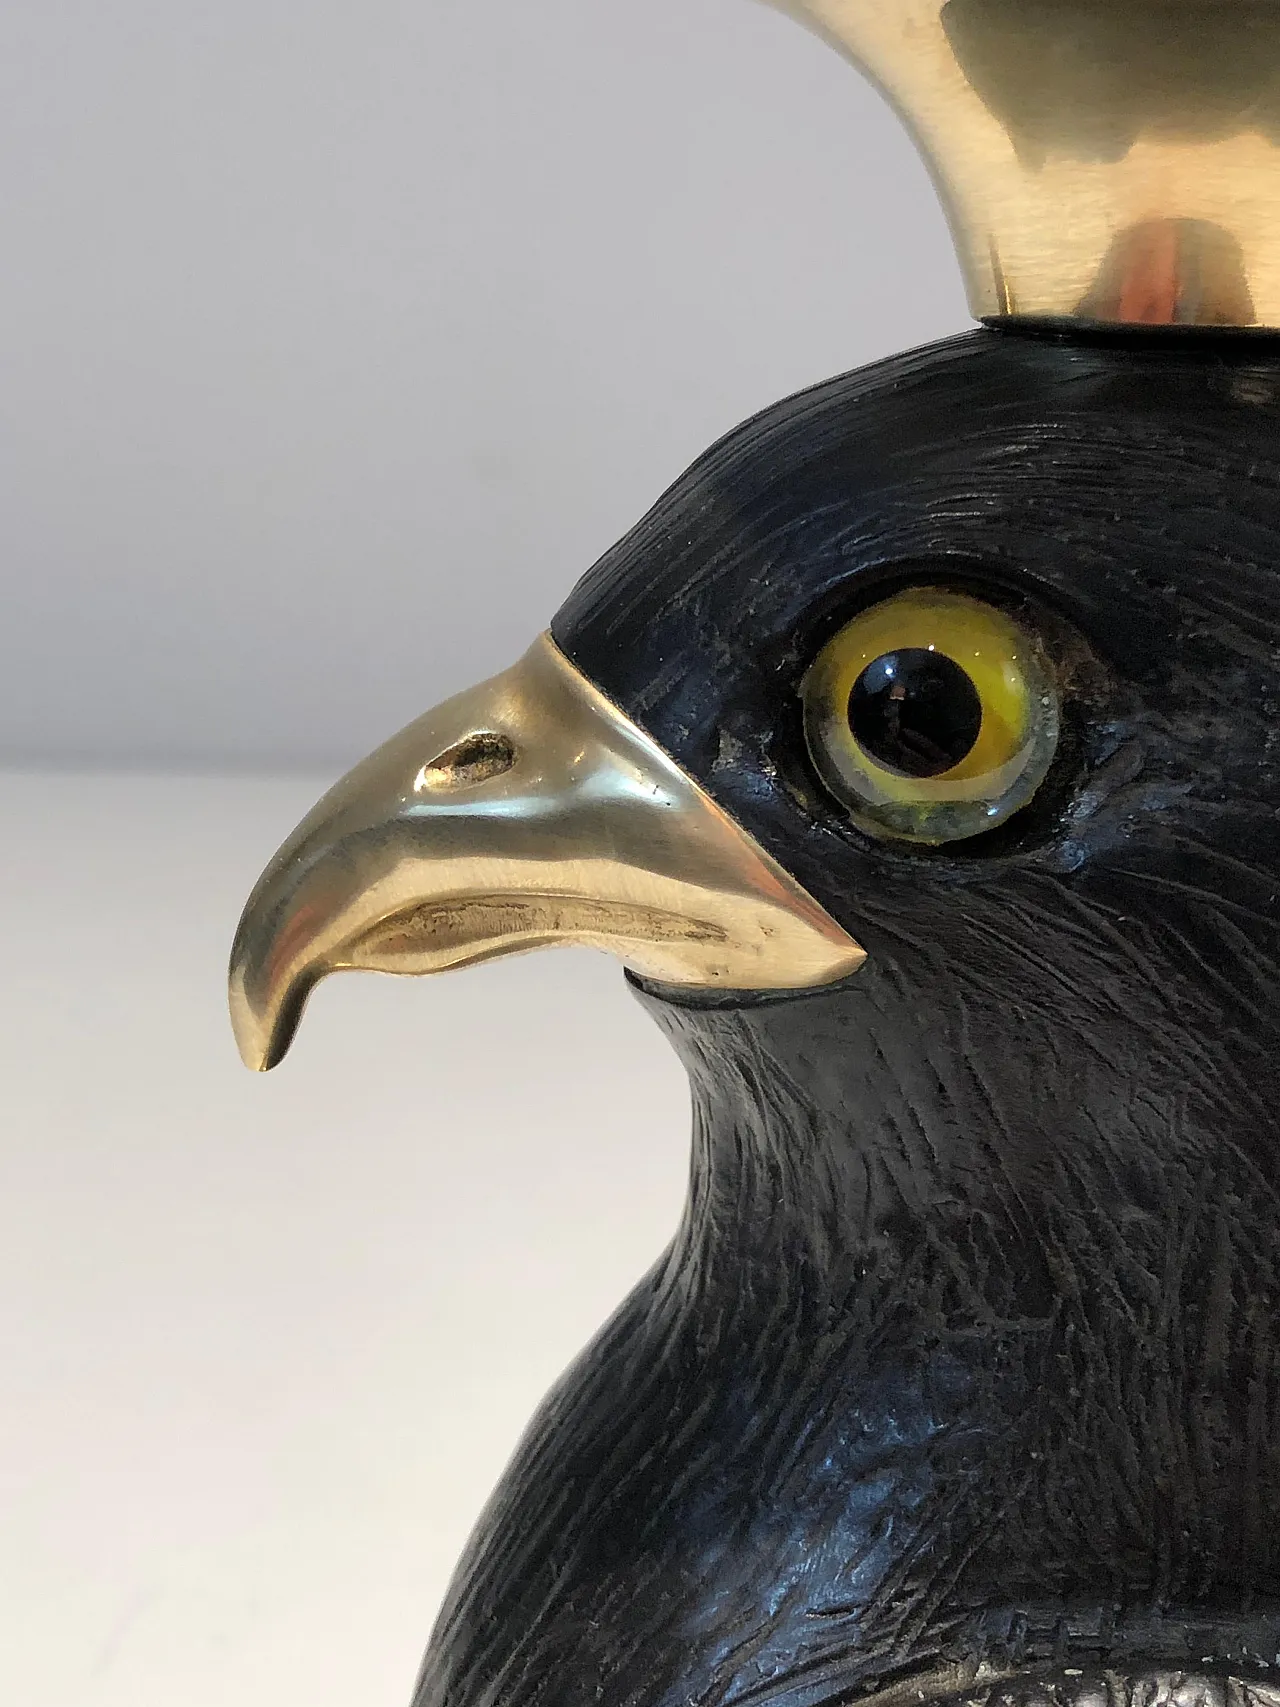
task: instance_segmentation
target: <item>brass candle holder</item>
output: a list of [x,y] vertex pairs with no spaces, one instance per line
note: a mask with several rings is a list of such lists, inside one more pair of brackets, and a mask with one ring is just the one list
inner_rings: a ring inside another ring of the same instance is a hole
[[1280,325],[1280,8],[1263,0],[827,0],[781,0],[782,8],[815,29],[870,75],[896,107],[925,157],[952,227],[974,316],[986,322],[1016,318],[1115,326],[1275,329]]

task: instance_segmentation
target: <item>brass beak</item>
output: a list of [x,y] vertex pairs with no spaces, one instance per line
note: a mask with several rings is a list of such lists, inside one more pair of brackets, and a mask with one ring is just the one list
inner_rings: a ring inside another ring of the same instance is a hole
[[230,960],[230,1007],[236,1038],[247,1066],[264,1071],[282,1059],[311,989],[328,972],[349,968],[422,975],[542,945],[570,942],[605,948],[639,973],[670,984],[737,989],[792,989],[824,984],[856,970],[866,955],[841,927],[650,739],[591,685],[544,634],[516,666],[423,715],[355,768],[324,797],[271,861],[245,907]]

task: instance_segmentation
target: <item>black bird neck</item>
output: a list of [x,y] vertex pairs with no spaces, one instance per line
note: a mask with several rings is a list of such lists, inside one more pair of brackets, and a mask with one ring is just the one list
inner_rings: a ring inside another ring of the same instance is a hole
[[[783,1000],[674,1002],[642,992],[642,998],[677,1050],[690,1075],[694,1106],[694,1149],[689,1207],[677,1246],[679,1261],[708,1286],[732,1283],[725,1265],[745,1265],[788,1286],[797,1273],[818,1293],[836,1294],[880,1263],[915,1265],[925,1247],[947,1255],[956,1276],[988,1246],[968,1295],[953,1302],[961,1315],[989,1321],[994,1307],[1013,1305],[1019,1321],[1050,1312],[1067,1277],[1045,1250],[1045,1237],[1065,1214],[1076,1228],[1096,1215],[1123,1215],[1137,1192],[1154,1223],[1165,1216],[1171,1121],[1168,1090],[1136,1055],[1112,1061],[1064,1047],[1062,1010],[1035,1016],[1012,990],[1000,1006],[922,994],[871,965],[831,992]],[[1183,1128],[1181,1143],[1204,1144],[1208,1135]],[[936,1335],[933,1304],[917,1299]]]
[[1159,1056],[1116,1062],[1061,1050],[1060,1014],[1039,1023],[1011,1000],[989,1020],[942,999],[932,1004],[870,968],[825,996],[741,1007],[648,1003],[688,1065],[695,1098],[695,1154],[688,1214],[667,1272],[684,1304],[760,1393],[800,1382],[818,1435],[855,1425],[896,1432],[922,1481],[913,1548],[925,1578],[945,1560],[949,1617],[1042,1617],[1056,1631],[1069,1607],[1090,1621],[1175,1606],[1229,1622],[1255,1613],[1280,1590],[1280,1542],[1266,1516],[1280,1505],[1280,1215],[1274,1147],[1243,1133],[1230,1062],[1221,1062],[1219,1123]]
[[[970,979],[992,977],[992,961],[915,942],[909,980],[888,939],[847,984],[806,997],[741,1004],[640,995],[690,1069],[695,1147],[687,1215],[673,1245],[547,1399],[487,1510],[440,1616],[414,1707],[537,1701],[545,1707],[969,1707],[1228,1707],[1260,1699],[1226,1678],[1271,1678],[1280,1659],[1280,1397],[1280,1199],[1270,1127],[1250,1117],[1273,1090],[1260,1055],[1232,1063],[1229,1029],[1209,1024],[1194,1060],[1186,1027],[1162,1026],[1172,996],[1108,977],[1038,980],[1068,964],[1064,946],[1036,955],[1043,914],[1020,981],[1000,962],[1002,1000],[976,1001]],[[1101,990],[1122,1016],[1095,1049],[1083,1044]],[[1007,940],[1020,888],[1004,881],[1000,919]],[[978,927],[983,898],[969,890],[962,911]]]

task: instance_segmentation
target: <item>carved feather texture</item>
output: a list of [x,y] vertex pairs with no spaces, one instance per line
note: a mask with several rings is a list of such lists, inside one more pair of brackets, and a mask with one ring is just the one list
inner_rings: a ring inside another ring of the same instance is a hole
[[[1261,345],[1084,346],[981,333],[820,387],[765,414],[709,452],[575,592],[554,628],[567,654],[723,803],[869,950],[867,967],[842,985],[797,999],[642,997],[689,1067],[695,1131],[688,1209],[672,1247],[546,1401],[477,1530],[435,1631],[416,1697],[418,1707],[686,1707],[955,1699],[1012,1707],[1240,1707],[1280,1663],[1280,902],[1280,358]],[[1056,770],[1032,808],[973,848],[922,851],[863,838],[807,770],[796,688],[808,659],[853,608],[906,577],[999,591],[1067,639],[1068,731]]]

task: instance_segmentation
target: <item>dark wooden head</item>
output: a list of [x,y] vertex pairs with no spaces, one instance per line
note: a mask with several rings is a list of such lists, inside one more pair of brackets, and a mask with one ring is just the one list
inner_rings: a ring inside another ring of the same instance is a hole
[[[421,1707],[724,1707],[1005,1695],[1058,1701],[1213,1700],[1280,1667],[1280,506],[1280,354],[1258,342],[1073,343],[983,332],[826,384],[765,413],[714,447],[580,584],[553,625],[566,655],[733,814],[869,951],[859,974],[816,995],[733,999],[640,992],[690,1068],[695,1148],[688,1211],[671,1248],[546,1402],[480,1525],[436,1629],[416,1698]],[[1058,757],[1033,803],[992,833],[936,849],[870,838],[813,774],[800,728],[799,679],[823,643],[862,606],[918,582],[1010,601],[1071,662]]]

